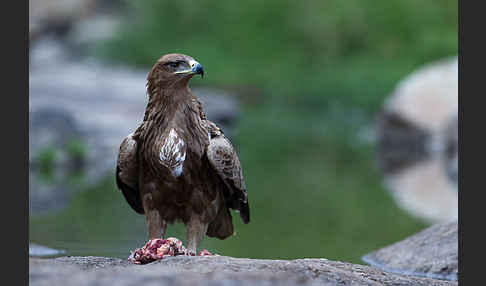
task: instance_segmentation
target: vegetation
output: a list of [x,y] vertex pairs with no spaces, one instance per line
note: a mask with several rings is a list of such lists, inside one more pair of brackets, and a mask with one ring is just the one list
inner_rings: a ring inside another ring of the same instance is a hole
[[79,160],[80,159],[85,158],[87,154],[87,148],[85,144],[86,143],[81,140],[77,139],[70,139],[66,144],[66,151],[69,155],[71,157]]
[[53,180],[56,157],[58,156],[56,148],[53,146],[47,146],[38,151],[36,161],[38,162],[38,166],[40,178],[47,182],[51,182]]
[[104,55],[110,58],[150,68],[160,55],[170,52],[179,52],[192,55],[204,65],[207,77],[197,84],[229,88],[256,89],[267,95],[298,97],[305,95],[322,97],[348,104],[353,104],[374,111],[379,107],[384,97],[398,80],[421,64],[447,56],[456,55],[458,50],[458,4],[456,0],[406,1],[391,1],[381,0],[372,2],[356,0],[344,1],[282,1],[278,0],[262,1],[254,0],[244,1],[193,1],[189,0],[173,1],[147,0],[143,1],[125,1],[130,12],[117,40],[103,46]]

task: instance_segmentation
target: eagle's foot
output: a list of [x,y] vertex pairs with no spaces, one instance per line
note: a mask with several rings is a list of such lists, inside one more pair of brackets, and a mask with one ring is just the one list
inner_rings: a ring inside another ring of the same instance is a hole
[[217,254],[213,254],[209,251],[206,249],[201,250],[198,255],[196,255],[196,252],[192,251],[188,249],[187,248],[186,255],[190,256],[217,256]]
[[145,264],[171,256],[184,255],[188,252],[180,240],[176,238],[171,237],[163,240],[162,238],[151,239],[141,248],[139,248],[132,252],[132,253],[128,259],[136,264]]
[[196,253],[195,252],[190,250],[186,250],[186,253],[185,254],[189,256],[196,256]]

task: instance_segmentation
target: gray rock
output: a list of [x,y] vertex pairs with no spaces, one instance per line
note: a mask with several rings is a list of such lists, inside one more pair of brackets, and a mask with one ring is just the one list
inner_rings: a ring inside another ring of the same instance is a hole
[[189,257],[184,256],[166,258],[166,259],[145,265],[135,265],[125,260],[113,258],[95,257],[64,257],[53,259],[45,259],[29,258],[29,285],[66,285],[67,281],[71,285],[200,285],[457,285],[457,282],[439,280],[387,273],[372,267],[332,261],[324,259],[272,260],[236,258],[221,256]]
[[399,206],[414,216],[430,223],[437,223],[446,222],[457,219],[458,209],[457,164],[458,152],[457,126],[458,110],[458,66],[457,57],[453,57],[434,62],[421,67],[400,81],[387,99],[378,117],[377,132],[378,150],[377,154],[384,177],[384,183]]
[[370,265],[380,268],[386,271],[394,273],[449,280],[457,280],[458,270],[458,222],[449,222],[451,223],[438,224],[428,228],[404,240],[391,245],[363,256],[362,260]]

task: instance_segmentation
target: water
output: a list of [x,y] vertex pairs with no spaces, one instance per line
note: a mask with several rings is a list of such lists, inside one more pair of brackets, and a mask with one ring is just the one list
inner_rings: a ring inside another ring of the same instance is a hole
[[29,219],[30,241],[56,249],[64,250],[66,255],[89,255],[119,257],[128,257],[130,249],[141,246],[146,238],[145,223],[144,217],[136,214],[129,209],[121,196],[107,177],[104,181],[95,187],[80,191],[73,195],[71,203],[62,210],[49,212],[41,214],[31,214]]
[[[101,183],[96,186],[80,191],[73,195],[71,203],[61,211],[55,210],[38,214],[32,214],[29,218],[29,237],[31,242],[62,251],[61,253],[41,253],[41,255],[57,256],[68,255],[84,256],[88,255],[127,258],[131,250],[143,246],[148,239],[145,223],[145,217],[134,212],[125,201],[121,193],[116,189],[111,176],[107,176]],[[184,241],[185,235],[185,227],[181,224],[175,224],[168,229],[167,235],[181,237]]]
[[[407,214],[397,206],[390,195],[382,186],[382,177],[376,168],[373,142],[359,142],[358,134],[363,127],[349,121],[349,115],[343,119],[326,116],[321,113],[292,113],[288,110],[258,110],[252,109],[243,116],[236,133],[237,137],[236,145],[242,164],[250,201],[251,222],[247,225],[242,224],[238,214],[232,211],[236,234],[224,240],[205,237],[200,247],[218,254],[237,257],[279,259],[320,258],[360,263],[364,254],[398,241],[424,228],[425,224]],[[134,249],[143,246],[148,238],[144,216],[136,213],[131,209],[115,186],[114,174],[107,174],[106,178],[94,187],[80,187],[66,207],[60,210],[42,214],[32,213],[29,219],[29,237],[31,242],[66,251],[63,255],[88,255],[127,258]],[[177,224],[168,228],[167,235],[179,238],[185,243],[185,225]]]

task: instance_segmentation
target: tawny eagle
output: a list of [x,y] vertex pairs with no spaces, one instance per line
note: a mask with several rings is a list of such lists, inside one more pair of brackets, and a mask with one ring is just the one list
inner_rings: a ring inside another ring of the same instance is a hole
[[181,54],[167,54],[160,58],[153,67],[147,78],[147,91],[149,98],[143,121],[136,131],[125,138],[120,145],[116,169],[116,183],[129,205],[137,212],[145,215],[150,239],[160,238],[165,235],[167,225],[181,220],[187,227],[187,250],[194,255],[198,246],[204,235],[225,239],[234,233],[230,208],[238,211],[244,223],[248,223],[250,219],[248,199],[240,162],[235,150],[223,131],[207,118],[198,99],[192,93],[188,86],[189,80],[196,74],[204,75],[203,66],[189,56]]

